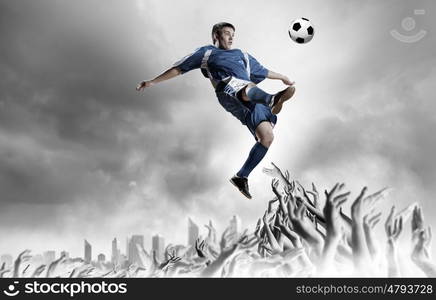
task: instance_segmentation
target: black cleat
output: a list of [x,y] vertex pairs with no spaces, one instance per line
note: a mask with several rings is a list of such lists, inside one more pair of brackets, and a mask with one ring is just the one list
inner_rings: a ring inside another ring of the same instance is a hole
[[252,197],[249,192],[248,181],[248,179],[247,178],[234,176],[234,177],[231,178],[230,181],[234,186],[238,188],[238,189],[243,195],[249,199],[252,199]]
[[271,110],[273,114],[278,114],[281,110],[284,102],[288,100],[294,95],[295,91],[295,87],[294,86],[290,86],[285,89],[281,91],[274,95],[273,101],[271,104]]

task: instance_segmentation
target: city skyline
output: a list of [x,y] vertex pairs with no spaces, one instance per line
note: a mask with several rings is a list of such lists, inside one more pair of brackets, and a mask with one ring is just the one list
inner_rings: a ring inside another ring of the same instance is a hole
[[[159,234],[155,234],[150,237],[151,245],[150,247],[144,247],[145,235],[137,234],[133,234],[126,237],[126,253],[121,252],[118,242],[118,238],[114,237],[110,243],[110,250],[97,252],[93,251],[93,243],[88,239],[83,239],[83,247],[81,255],[71,255],[71,252],[64,249],[60,250],[45,250],[40,253],[32,253],[32,249],[29,249],[33,257],[48,263],[58,258],[63,254],[67,258],[81,258],[87,261],[89,257],[89,262],[98,262],[98,256],[103,255],[105,258],[105,262],[111,262],[112,264],[122,262],[123,258],[130,262],[134,262],[138,260],[135,244],[138,243],[151,255],[155,249],[159,250],[157,254],[161,261],[164,257],[165,245],[165,239],[163,235]],[[186,245],[194,246],[196,240],[200,235],[199,226],[193,221],[191,217],[187,217],[187,235],[188,237]],[[230,229],[237,233],[241,233],[241,218],[237,215],[233,215],[229,221]],[[7,253],[0,253],[0,265],[4,260],[7,264],[12,264],[16,257],[14,255]],[[129,257],[129,251],[131,251],[132,258]],[[96,253],[93,258],[92,252]]]

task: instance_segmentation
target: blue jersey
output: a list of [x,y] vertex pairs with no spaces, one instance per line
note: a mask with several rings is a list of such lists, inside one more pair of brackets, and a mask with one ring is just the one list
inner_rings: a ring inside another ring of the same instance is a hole
[[212,50],[207,62],[210,73],[212,76],[212,80],[220,81],[231,76],[239,79],[253,82],[257,84],[266,78],[268,70],[264,67],[253,57],[249,54],[247,54],[249,61],[250,74],[247,73],[247,64],[245,54],[239,49],[224,50],[211,45],[210,45],[197,48],[192,54],[188,55],[178,62],[173,65],[181,69],[182,74],[194,69],[200,68],[204,57],[207,50]]
[[[188,55],[173,65],[181,70],[182,74],[194,69],[202,68],[203,74],[210,79],[216,88],[216,93],[220,104],[237,118],[244,124],[246,124],[246,116],[254,110],[255,104],[250,102],[244,102],[237,99],[236,94],[241,88],[250,82],[258,83],[264,80],[267,76],[268,70],[264,67],[253,57],[249,54],[237,49],[226,50],[218,48],[212,45],[197,48],[192,54]],[[239,89],[222,83],[225,81],[226,83],[233,78],[240,82]],[[207,60],[207,68],[205,68],[205,56]],[[207,54],[208,49],[210,53]]]

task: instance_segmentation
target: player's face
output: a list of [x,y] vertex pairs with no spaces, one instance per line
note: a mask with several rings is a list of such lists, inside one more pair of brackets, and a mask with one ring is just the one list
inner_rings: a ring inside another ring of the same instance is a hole
[[234,35],[234,31],[232,28],[228,27],[224,27],[221,31],[221,34],[218,35],[218,38],[219,48],[227,50],[230,50],[232,46]]

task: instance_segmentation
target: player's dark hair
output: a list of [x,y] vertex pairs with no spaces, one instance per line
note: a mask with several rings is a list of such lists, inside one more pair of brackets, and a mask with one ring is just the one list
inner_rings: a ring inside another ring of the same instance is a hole
[[235,32],[235,28],[232,24],[225,22],[221,22],[216,24],[215,24],[212,29],[212,40],[215,45],[216,40],[215,38],[215,34],[221,35],[223,27],[229,27],[233,29]]

